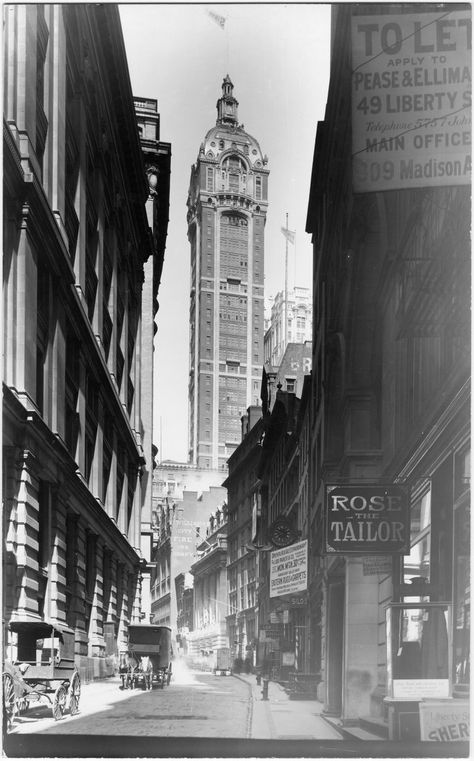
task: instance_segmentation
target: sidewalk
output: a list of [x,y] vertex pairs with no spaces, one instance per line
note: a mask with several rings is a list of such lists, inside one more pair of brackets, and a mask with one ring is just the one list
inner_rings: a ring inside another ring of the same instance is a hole
[[328,724],[321,716],[323,706],[318,700],[290,700],[289,696],[283,687],[277,682],[269,681],[268,688],[268,700],[262,700],[263,679],[261,685],[257,685],[255,674],[234,674],[233,676],[249,684],[252,694],[252,714],[250,718],[251,739],[281,739],[308,740],[312,739],[335,740],[340,740],[344,739],[342,734]]

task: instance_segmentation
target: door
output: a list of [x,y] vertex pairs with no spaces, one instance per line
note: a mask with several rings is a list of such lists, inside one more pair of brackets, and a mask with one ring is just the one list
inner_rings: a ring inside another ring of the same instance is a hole
[[340,578],[329,580],[328,591],[328,618],[326,638],[327,668],[327,700],[326,713],[336,716],[340,716],[342,711],[342,694],[344,623],[344,581]]

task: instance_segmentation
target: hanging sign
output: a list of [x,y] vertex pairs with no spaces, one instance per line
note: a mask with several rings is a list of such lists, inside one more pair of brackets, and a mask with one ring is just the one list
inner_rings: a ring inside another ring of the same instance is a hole
[[307,588],[307,540],[303,540],[284,548],[271,552],[270,583],[270,597],[277,597],[286,594],[306,590]]
[[387,485],[326,485],[326,551],[330,553],[368,555],[409,554],[410,527],[408,497],[403,487],[397,484]]
[[449,10],[447,5],[435,13],[358,15],[352,16],[352,147],[354,192],[361,193],[389,190],[471,184],[471,9],[467,4],[464,10]]

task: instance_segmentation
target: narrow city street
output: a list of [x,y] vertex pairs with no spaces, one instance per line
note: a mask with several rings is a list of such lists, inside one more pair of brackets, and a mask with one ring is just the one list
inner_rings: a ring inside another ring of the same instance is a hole
[[123,691],[119,677],[83,687],[79,714],[71,717],[67,712],[62,720],[55,722],[45,701],[40,704],[33,704],[26,712],[15,719],[13,732],[21,734],[29,733],[48,734],[86,734],[173,737],[228,737],[247,738],[250,732],[251,696],[248,684],[236,678],[219,677],[210,673],[190,671],[182,661],[176,660],[174,664],[173,676],[170,685],[162,689],[156,684],[151,691],[140,688]]
[[[70,716],[68,711],[62,720],[54,721],[47,705],[33,705],[14,720],[12,731],[4,737],[3,753],[9,758],[259,758],[353,758],[446,757],[441,743],[391,743],[365,733],[350,737],[330,725],[321,715],[322,704],[315,700],[290,700],[282,685],[272,681],[268,684],[268,699],[262,698],[262,685],[257,685],[255,675],[238,674],[226,677],[189,669],[183,660],[174,660],[172,682],[162,690],[156,686],[149,692],[141,689],[123,690],[119,676],[83,685],[78,716]],[[450,743],[450,757],[467,757],[468,743]]]

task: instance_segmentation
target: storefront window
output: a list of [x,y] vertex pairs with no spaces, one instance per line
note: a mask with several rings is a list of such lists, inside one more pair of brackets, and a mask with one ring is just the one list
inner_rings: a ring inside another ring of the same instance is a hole
[[457,685],[465,685],[468,690],[470,671],[470,530],[469,505],[466,501],[455,509],[454,544],[455,551],[454,562],[455,579],[454,598],[454,680]]
[[404,569],[403,580],[405,584],[414,583],[424,580],[428,584],[430,580],[430,555],[431,533],[431,494],[428,490],[424,495],[419,498],[413,505],[411,511],[411,548],[410,555],[404,557]]
[[450,693],[450,605],[434,603],[394,603],[387,609],[387,642],[388,684],[390,697],[410,699],[425,697],[447,698]]

